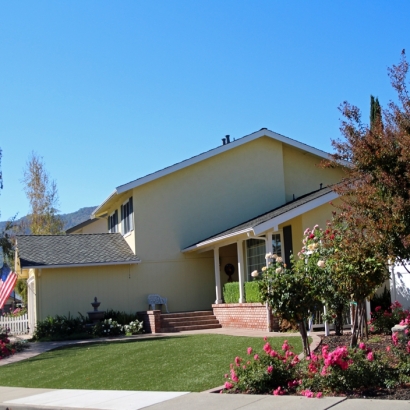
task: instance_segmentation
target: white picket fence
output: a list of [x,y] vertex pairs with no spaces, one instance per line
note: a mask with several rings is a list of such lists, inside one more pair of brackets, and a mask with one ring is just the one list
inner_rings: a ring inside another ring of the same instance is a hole
[[28,313],[17,317],[12,317],[0,316],[0,329],[9,329],[9,333],[13,335],[24,334],[29,333],[29,326]]

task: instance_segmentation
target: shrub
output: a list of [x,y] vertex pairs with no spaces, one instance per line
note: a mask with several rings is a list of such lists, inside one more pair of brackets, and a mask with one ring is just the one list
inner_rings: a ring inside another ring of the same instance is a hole
[[[234,361],[230,366],[230,372],[224,376],[228,379],[225,383],[225,392],[240,392],[256,394],[270,393],[275,391],[280,394],[288,390],[288,382],[294,382],[296,375],[296,366],[299,360],[297,356],[290,350],[291,346],[285,341],[282,347],[282,352],[277,352],[273,350],[268,342],[263,346],[263,353],[257,354],[249,346],[246,358],[236,357]],[[290,388],[294,388],[297,384],[293,384]]]
[[[402,377],[400,380],[398,371],[391,366],[389,361],[369,350],[363,342],[357,349],[349,349],[345,346],[339,347],[330,352],[327,346],[323,346],[320,354],[313,354],[300,361],[292,351],[290,347],[285,340],[281,352],[275,352],[267,342],[263,347],[263,352],[255,354],[252,348],[248,348],[248,354],[247,358],[236,357],[234,362],[230,366],[230,372],[225,375],[224,393],[250,393],[282,395],[288,393],[297,393],[310,397],[321,397],[323,393],[337,393],[353,391],[357,389],[376,388],[390,388],[408,379]],[[405,374],[410,376],[410,341],[406,349],[400,349],[401,355],[407,354],[406,361],[401,365]]]
[[392,370],[387,362],[373,353],[370,349],[367,349],[364,343],[361,342],[358,349],[349,349],[345,346],[336,348],[333,352],[329,352],[327,346],[323,346],[321,354],[319,355],[312,354],[310,359],[303,361],[301,372],[303,376],[301,379],[300,389],[303,390],[327,392],[343,392],[350,391],[361,388],[380,387],[387,387],[386,383],[390,378],[394,377]]
[[88,320],[84,316],[80,315],[80,317],[74,318],[69,314],[68,316],[63,316],[57,315],[54,317],[49,316],[42,321],[38,321],[33,336],[34,340],[60,340],[69,339],[75,336],[82,337],[86,336],[87,332],[86,327]]
[[22,351],[26,346],[27,348],[27,342],[25,341],[21,341],[11,342],[8,336],[8,334],[7,329],[0,327],[0,360],[13,354]]
[[245,299],[247,303],[254,303],[261,302],[261,296],[259,291],[259,287],[258,282],[254,281],[252,282],[246,282],[245,285]]
[[239,299],[239,282],[231,282],[225,284],[223,290],[223,295],[225,303],[238,303]]
[[130,314],[123,311],[116,311],[111,309],[106,311],[105,310],[104,319],[111,319],[117,322],[122,325],[125,325],[136,320],[137,318],[137,313],[133,314]]
[[410,319],[410,312],[406,310],[403,310],[401,304],[397,301],[392,304],[388,310],[383,310],[381,306],[377,306],[374,312],[371,313],[371,319],[369,323],[371,332],[378,333],[387,334],[391,334],[391,328],[408,318]]
[[143,322],[141,322],[137,320],[131,322],[127,325],[124,325],[124,331],[127,336],[131,335],[135,335],[143,332]]
[[371,300],[370,299],[371,307],[371,311],[374,311],[376,307],[380,306],[384,310],[389,310],[391,305],[391,292],[385,286],[383,292],[380,294],[375,294]]
[[98,337],[105,336],[117,336],[123,334],[124,334],[124,327],[117,322],[118,321],[112,320],[111,318],[109,319],[105,319],[93,326],[93,335]]

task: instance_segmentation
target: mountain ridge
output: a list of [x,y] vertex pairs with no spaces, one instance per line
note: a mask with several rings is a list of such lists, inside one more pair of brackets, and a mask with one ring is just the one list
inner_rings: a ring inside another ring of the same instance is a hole
[[[57,214],[62,220],[64,224],[63,227],[63,232],[70,228],[79,224],[89,219],[92,212],[97,206],[92,206],[90,207],[84,207],[74,212],[65,214]],[[28,221],[28,215],[26,215],[14,221],[14,225],[18,225],[22,222]],[[0,228],[1,232],[5,228],[7,221],[0,221]],[[31,234],[28,228],[24,233],[27,234]]]

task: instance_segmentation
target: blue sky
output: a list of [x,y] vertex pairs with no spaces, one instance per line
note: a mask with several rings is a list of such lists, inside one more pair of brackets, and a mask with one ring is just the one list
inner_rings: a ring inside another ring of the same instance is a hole
[[220,145],[225,134],[238,138],[264,127],[324,150],[331,151],[331,139],[340,138],[338,105],[346,100],[360,107],[368,120],[370,94],[378,96],[382,105],[395,98],[387,74],[387,67],[398,63],[403,47],[410,52],[410,3],[406,1],[246,1],[237,0],[167,1],[36,1],[2,1],[0,6],[0,146],[3,151],[2,167],[4,184],[0,197],[1,221],[15,214],[24,215],[30,210],[21,181],[25,164],[32,150],[43,157],[47,170],[58,185],[61,213],[73,212],[82,207],[100,204],[117,186]]

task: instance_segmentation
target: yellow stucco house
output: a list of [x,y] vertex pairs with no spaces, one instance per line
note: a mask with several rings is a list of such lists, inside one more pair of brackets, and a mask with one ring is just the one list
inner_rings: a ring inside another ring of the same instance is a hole
[[329,203],[338,197],[328,186],[340,181],[344,175],[342,169],[323,169],[317,165],[329,155],[324,152],[264,128],[232,142],[228,136],[223,145],[194,157],[120,186],[94,211],[89,221],[70,230],[69,235],[55,237],[19,236],[17,240],[16,270],[29,279],[29,305],[37,321],[49,315],[86,313],[94,296],[102,301],[101,308],[131,312],[147,310],[147,295],[158,294],[167,298],[169,311],[175,312],[211,309],[212,304],[222,304],[222,288],[229,278],[226,271],[230,273],[233,280],[240,283],[240,302],[244,302],[243,283],[250,279],[250,273],[266,264],[264,254],[273,250],[288,259],[291,252],[300,250],[303,230],[316,224],[323,225],[331,218],[332,207]]

